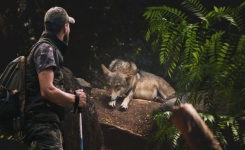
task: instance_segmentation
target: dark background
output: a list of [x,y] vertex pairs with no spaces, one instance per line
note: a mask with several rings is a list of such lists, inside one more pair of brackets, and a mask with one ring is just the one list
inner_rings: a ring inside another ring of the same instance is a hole
[[[56,6],[60,6],[66,9],[69,15],[75,18],[76,22],[74,25],[71,25],[71,31],[69,49],[65,58],[65,65],[73,72],[75,76],[83,78],[92,84],[93,87],[103,88],[103,75],[99,64],[104,63],[107,67],[111,61],[116,58],[122,58],[128,60],[134,61],[140,69],[154,73],[161,76],[165,76],[164,71],[164,67],[159,64],[159,56],[158,52],[152,50],[150,43],[146,42],[144,36],[149,24],[142,16],[148,6],[158,6],[165,5],[181,9],[180,5],[183,0],[91,0],[87,1],[75,0],[1,0],[0,5],[0,73],[3,71],[7,64],[19,55],[23,55],[40,36],[44,28],[43,23],[44,13],[51,7]],[[212,10],[214,6],[220,7],[225,6],[235,7],[243,2],[242,0],[225,1],[217,0],[201,0],[201,2],[207,9]],[[23,145],[19,145],[14,141],[10,141],[0,140],[0,145],[7,145],[0,148],[10,150],[10,146],[18,146],[12,149],[23,149],[27,148]],[[225,24],[220,24],[221,29]],[[175,82],[165,77],[170,82]],[[28,26],[23,25],[28,23]]]
[[[165,5],[181,9],[180,5],[183,0],[97,0],[82,1],[78,0],[2,0],[0,6],[0,46],[0,73],[3,71],[7,64],[19,55],[23,55],[40,36],[44,28],[43,23],[44,13],[51,7],[56,6],[60,6],[66,9],[69,15],[75,18],[76,22],[71,28],[69,47],[68,51],[65,57],[65,65],[73,72],[76,77],[80,77],[91,83],[93,87],[103,88],[102,71],[99,64],[104,63],[107,67],[111,61],[116,58],[121,58],[127,60],[134,61],[140,69],[154,73],[160,76],[165,76],[164,69],[159,62],[159,54],[151,49],[150,43],[146,42],[144,36],[149,25],[142,15],[148,6],[158,6]],[[223,6],[229,6],[234,7],[242,3],[242,0],[226,1],[215,0],[209,1],[205,0],[201,0],[202,5],[212,11],[214,6],[220,7]],[[166,78],[171,84],[171,79]],[[219,25],[222,29],[223,24]],[[28,26],[24,26],[27,22]]]

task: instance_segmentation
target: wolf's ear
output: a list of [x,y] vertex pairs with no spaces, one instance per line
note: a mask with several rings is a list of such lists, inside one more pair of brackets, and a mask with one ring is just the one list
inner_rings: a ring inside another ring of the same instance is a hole
[[105,64],[101,64],[101,66],[105,76],[108,76],[109,72],[110,73],[112,72],[103,65]]
[[128,74],[127,75],[127,80],[126,78],[127,82],[129,80],[139,72],[139,69],[137,69],[133,71]]
[[130,72],[131,73],[127,75],[129,76],[133,76],[136,75],[139,71],[139,69],[135,69],[134,71]]

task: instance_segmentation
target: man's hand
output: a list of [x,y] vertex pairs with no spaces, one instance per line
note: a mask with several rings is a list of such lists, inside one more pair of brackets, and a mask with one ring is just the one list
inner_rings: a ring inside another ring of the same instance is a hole
[[83,90],[84,89],[78,89],[80,90],[76,90],[76,91],[79,96],[79,100],[78,107],[80,107],[80,108],[85,106],[86,104],[86,95]]

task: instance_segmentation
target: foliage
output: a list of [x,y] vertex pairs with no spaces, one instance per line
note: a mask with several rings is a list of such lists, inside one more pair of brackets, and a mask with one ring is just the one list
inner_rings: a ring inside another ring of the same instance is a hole
[[26,5],[24,4],[24,0],[20,0],[18,1],[14,0],[10,0],[8,1],[2,1],[0,8],[0,26],[1,30],[0,33],[0,37],[2,36],[4,37],[3,42],[4,48],[7,48],[5,47],[6,45],[8,49],[5,51],[12,51],[15,55],[23,55],[30,48],[31,44],[29,39],[32,35],[33,34],[33,30],[28,28],[28,23],[24,21],[22,17],[23,13],[23,10]]
[[182,149],[187,148],[188,148],[183,138],[180,133],[172,124],[170,120],[169,120],[172,114],[172,113],[168,111],[163,113],[161,112],[153,112],[154,116],[151,121],[151,126],[153,133],[149,138],[146,149],[152,149],[156,150],[165,149],[174,150],[182,148]]
[[[157,111],[152,113],[151,130],[152,128],[153,133],[149,139],[147,147],[147,149],[151,149],[158,150],[162,149],[167,150],[171,150],[182,149],[180,150],[190,149],[186,142],[179,131],[173,125],[170,120],[172,113],[168,111],[166,112]],[[226,116],[222,116],[215,117],[212,115],[207,113],[199,112],[199,114],[203,120],[208,126],[211,131],[216,137],[224,149],[226,149],[228,145],[228,141],[233,140],[236,145],[239,145],[235,148],[237,149],[244,149],[245,139],[245,128],[239,125],[235,118],[236,117]]]
[[[201,93],[205,98],[207,109],[215,111],[219,108],[215,101],[208,100],[214,95],[218,93],[212,89],[217,89],[219,96],[227,98],[229,108],[239,108],[237,109],[227,109],[235,114],[240,108],[238,101],[243,93],[239,93],[239,89],[244,89],[244,78],[242,75],[244,71],[244,58],[244,35],[240,36],[244,31],[244,3],[234,9],[227,7],[217,8],[210,12],[206,9],[197,1],[184,1],[182,6],[191,12],[195,17],[189,15],[181,10],[164,6],[164,9],[159,7],[149,8],[148,18],[152,27],[147,33],[149,41],[153,41],[153,48],[162,50],[151,52],[151,48],[144,39],[144,35],[146,27],[146,21],[140,17],[146,6],[161,5],[171,1],[145,0],[125,1],[121,0],[115,1],[111,0],[103,1],[98,1],[94,0],[83,2],[76,0],[14,0],[2,0],[0,7],[0,36],[5,52],[16,55],[16,53],[23,54],[29,48],[33,41],[29,40],[33,35],[37,41],[43,30],[43,19],[45,11],[52,6],[61,6],[65,8],[71,16],[75,18],[76,22],[71,28],[69,48],[65,61],[65,65],[71,69],[77,77],[81,77],[89,81],[93,87],[98,87],[98,78],[92,75],[92,69],[101,79],[100,68],[101,63],[107,64],[113,59],[118,57],[135,61],[139,68],[162,76],[165,74],[162,70],[166,67],[172,80],[182,82],[177,85],[177,90],[183,92],[190,90],[193,97],[197,96],[195,89],[199,88],[211,90]],[[212,49],[216,49],[219,38],[218,36],[222,37],[221,44],[229,49],[225,52],[213,51],[212,55],[207,55]],[[222,67],[214,71],[216,60],[223,60],[217,57],[221,54],[225,56]],[[160,51],[161,61],[164,66],[159,66],[156,55]],[[204,55],[211,59],[207,65],[203,64],[204,57],[200,57]],[[226,62],[230,57],[232,62],[228,68],[225,68]],[[151,14],[153,12],[160,17],[164,16],[164,19],[158,18]],[[232,91],[224,91],[224,88],[235,89]],[[213,5],[214,2],[207,1],[208,5]],[[239,47],[235,44],[235,41],[240,41]],[[220,69],[223,74],[222,79],[219,75]],[[202,54],[205,49],[211,49],[206,53]],[[233,95],[231,99],[225,95]],[[217,25],[217,20],[223,22]],[[6,53],[0,58],[7,57]],[[182,46],[186,44],[191,46],[189,47]],[[203,71],[195,73],[194,70]],[[231,93],[237,93],[236,97]],[[191,98],[194,103],[195,98]],[[213,39],[209,39],[212,35]],[[235,50],[231,49],[235,46]],[[2,67],[6,66],[2,63]],[[163,15],[160,13],[167,13]]]
[[24,136],[23,131],[17,131],[16,134],[13,135],[5,132],[1,129],[0,134],[0,139],[5,139],[17,141],[21,143],[25,143],[24,142],[25,134]]
[[[184,0],[181,5],[184,10],[173,8],[166,6],[152,7],[148,7],[143,16],[148,20],[150,24],[146,36],[146,40],[151,40],[153,49],[159,52],[160,63],[166,67],[168,75],[178,81],[176,85],[176,90],[180,95],[189,92],[191,92],[189,102],[193,104],[203,102],[206,111],[215,117],[214,122],[217,125],[220,119],[225,122],[229,122],[230,116],[238,117],[244,115],[245,103],[244,105],[245,85],[245,35],[244,21],[245,2],[234,8],[228,7],[218,7],[214,6],[214,10],[210,11],[203,7],[199,0]],[[233,120],[230,127],[234,136],[235,130],[240,127]],[[213,129],[214,134],[220,134],[221,126],[217,126]],[[237,135],[233,140],[243,141],[245,140]],[[227,145],[221,135],[220,143]],[[228,115],[221,118],[220,114]],[[245,134],[241,131],[243,138]]]

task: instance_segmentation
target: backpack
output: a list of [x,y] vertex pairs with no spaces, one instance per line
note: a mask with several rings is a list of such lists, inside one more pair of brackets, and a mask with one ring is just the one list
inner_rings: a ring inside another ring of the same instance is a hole
[[24,70],[25,64],[25,56],[19,56],[8,64],[3,73],[1,74],[0,79],[0,121],[5,121],[16,118],[21,117],[22,117],[24,98],[24,74],[25,68]]
[[25,58],[30,54],[31,50],[36,48],[41,43],[45,42],[44,40],[40,40],[35,44],[30,48],[30,49],[24,56],[20,56],[15,59],[8,64],[3,72],[0,77],[0,122],[3,122],[11,120],[18,120],[23,117],[24,113],[25,101],[25,66],[26,60]]

